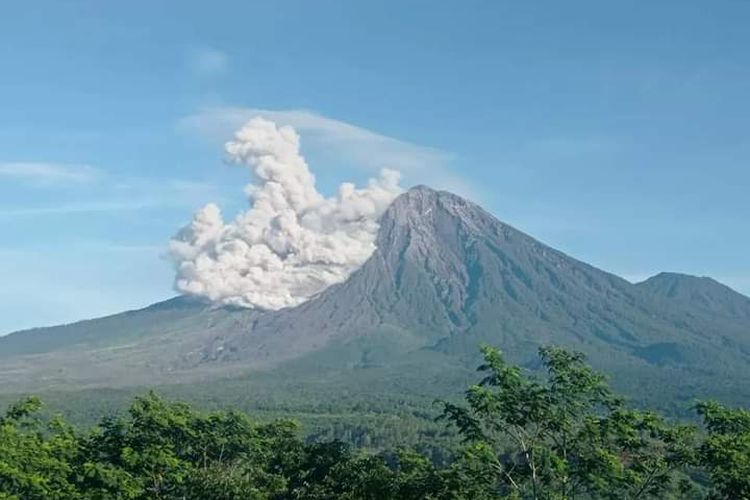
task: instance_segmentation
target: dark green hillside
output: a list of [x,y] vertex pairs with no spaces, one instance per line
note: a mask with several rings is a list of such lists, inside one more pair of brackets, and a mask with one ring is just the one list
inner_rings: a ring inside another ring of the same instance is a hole
[[605,377],[588,367],[582,354],[550,346],[539,350],[540,375],[510,364],[498,349],[482,346],[483,362],[463,398],[434,405],[440,421],[421,431],[424,443],[400,440],[417,432],[404,424],[405,409],[374,417],[388,431],[395,446],[383,449],[373,445],[359,427],[350,427],[341,437],[365,449],[356,449],[324,432],[313,432],[308,440],[300,439],[301,429],[296,423],[230,410],[199,411],[187,404],[168,401],[152,392],[132,398],[125,407],[98,420],[94,427],[71,426],[61,414],[49,418],[37,397],[22,398],[0,411],[0,499],[19,500],[132,498],[137,499],[287,500],[300,499],[399,500],[600,499],[741,499],[750,496],[750,413],[708,401],[694,407],[702,427],[672,422],[657,413],[633,409],[609,388]]

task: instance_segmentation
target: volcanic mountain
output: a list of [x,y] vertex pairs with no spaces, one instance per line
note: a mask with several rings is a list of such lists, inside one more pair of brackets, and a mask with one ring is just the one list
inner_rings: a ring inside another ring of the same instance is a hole
[[139,310],[68,325],[19,332],[0,338],[0,388],[5,392],[184,383],[273,373],[299,382],[326,377],[337,380],[336,388],[364,377],[376,388],[402,383],[437,393],[458,386],[477,362],[477,347],[482,341],[500,347],[511,360],[535,369],[535,352],[541,345],[561,345],[584,351],[593,365],[611,374],[615,385],[632,394],[645,394],[656,401],[685,402],[705,394],[750,404],[750,299],[710,279],[663,273],[637,285],[567,256],[500,221],[477,206],[453,194],[418,186],[398,197],[382,217],[374,254],[347,281],[333,286],[298,307],[269,311],[216,306],[183,296]]

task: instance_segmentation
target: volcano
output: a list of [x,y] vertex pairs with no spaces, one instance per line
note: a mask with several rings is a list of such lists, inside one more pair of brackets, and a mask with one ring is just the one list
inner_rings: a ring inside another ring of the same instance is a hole
[[138,310],[61,326],[22,331],[0,338],[0,392],[13,393],[32,391],[193,383],[259,374],[300,382],[334,376],[337,388],[364,377],[374,386],[388,391],[389,384],[403,384],[437,393],[456,387],[476,363],[479,343],[497,345],[513,361],[534,369],[537,349],[544,345],[559,345],[583,351],[594,366],[608,373],[619,389],[659,401],[687,401],[707,394],[745,404],[750,403],[750,299],[709,278],[663,273],[637,284],[574,259],[501,222],[477,205],[450,193],[419,186],[399,196],[381,218],[375,253],[343,283],[334,285],[299,306],[273,311],[217,306],[189,297],[179,297]]

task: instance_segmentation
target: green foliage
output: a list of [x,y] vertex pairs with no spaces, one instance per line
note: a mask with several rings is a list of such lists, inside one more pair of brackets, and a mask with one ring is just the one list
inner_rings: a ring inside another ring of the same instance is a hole
[[537,379],[505,361],[498,350],[484,346],[483,379],[465,393],[465,406],[443,402],[443,418],[456,428],[464,443],[456,454],[428,454],[407,448],[373,453],[355,449],[338,440],[306,441],[300,438],[298,426],[289,420],[257,421],[238,411],[200,412],[186,404],[167,401],[153,392],[134,398],[127,411],[104,418],[88,431],[77,430],[58,416],[47,417],[38,398],[26,398],[10,406],[0,418],[0,500],[51,499],[144,499],[291,500],[300,499],[445,500],[544,499],[699,498],[703,491],[691,477],[708,479],[711,498],[738,499],[750,497],[750,411],[728,409],[715,403],[703,403],[697,408],[705,423],[706,435],[698,435],[693,427],[671,423],[655,413],[633,410],[611,391],[604,378],[586,365],[582,355],[557,348],[542,348],[539,353],[546,375]]
[[35,415],[41,407],[41,402],[36,398],[31,397],[23,400],[11,406],[4,416],[0,417],[0,498],[32,500],[37,499],[65,499],[78,497],[74,481],[73,462],[78,450],[78,442],[71,428],[57,417],[44,424]]
[[540,348],[540,356],[548,375],[541,381],[525,376],[519,367],[507,364],[498,350],[485,345],[482,350],[486,362],[479,369],[486,374],[479,385],[472,386],[466,393],[467,407],[446,403],[443,418],[453,423],[468,443],[465,459],[490,489],[514,498],[566,498],[587,497],[621,499],[626,498],[663,498],[679,491],[676,471],[692,462],[694,430],[689,426],[672,425],[656,414],[627,409],[621,400],[612,393],[602,376],[585,365],[583,355],[556,348]]
[[699,451],[701,464],[708,470],[713,481],[714,487],[713,497],[724,499],[750,499],[750,411],[742,409],[730,409],[713,402],[706,402],[698,405],[697,410],[702,417],[708,432],[708,436]]

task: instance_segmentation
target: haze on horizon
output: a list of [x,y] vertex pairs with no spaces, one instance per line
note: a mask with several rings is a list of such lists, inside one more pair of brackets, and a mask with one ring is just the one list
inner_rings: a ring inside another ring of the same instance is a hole
[[747,20],[750,5],[736,2],[675,2],[605,5],[595,2],[541,2],[530,5],[479,2],[471,10],[448,4],[381,2],[368,6],[337,2],[184,2],[179,16],[167,5],[45,1],[30,5],[9,5],[0,23],[0,216],[0,335],[21,328],[61,323],[145,305],[171,296],[174,271],[166,255],[169,238],[204,204],[220,204],[228,220],[247,208],[248,171],[225,165],[223,145],[250,117],[261,115],[297,130],[321,194],[333,197],[341,181],[363,185],[385,167],[401,171],[403,187],[423,183],[468,197],[504,221],[577,258],[636,281],[663,270],[710,276],[749,295],[750,140],[749,65]]

